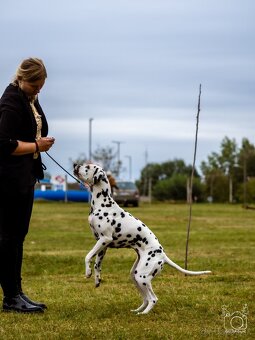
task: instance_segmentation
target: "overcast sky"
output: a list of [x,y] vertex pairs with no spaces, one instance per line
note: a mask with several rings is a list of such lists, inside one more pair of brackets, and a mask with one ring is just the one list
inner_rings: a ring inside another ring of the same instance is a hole
[[[128,178],[129,155],[132,160],[132,177],[137,180],[146,162],[146,153],[148,162],[163,162],[177,158],[184,159],[187,164],[192,164],[193,158],[199,84],[202,84],[201,106],[196,167],[212,152],[220,150],[220,143],[224,137],[235,138],[239,146],[244,136],[255,144],[254,122],[255,92],[255,19],[255,0],[142,0],[46,0],[40,1],[24,0],[2,1],[0,8],[1,51],[0,58],[0,92],[2,93],[12,78],[18,65],[24,58],[35,56],[43,58],[48,71],[48,79],[38,98],[47,116],[50,127],[50,134],[56,138],[56,142],[50,154],[70,171],[69,157],[75,159],[82,153],[89,154],[89,119],[92,118],[92,152],[98,147],[110,146],[116,149],[117,145],[111,141],[120,141],[120,155],[126,170],[122,174],[122,178]],[[43,158],[50,174],[63,174],[45,154]]]

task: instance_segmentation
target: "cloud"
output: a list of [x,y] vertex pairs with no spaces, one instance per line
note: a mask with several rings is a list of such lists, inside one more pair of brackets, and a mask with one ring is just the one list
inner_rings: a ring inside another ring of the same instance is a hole
[[[39,98],[50,123],[50,133],[56,137],[56,144],[53,151],[69,167],[69,157],[74,157],[88,148],[88,120],[93,116],[93,145],[111,145],[111,141],[117,139],[125,141],[121,147],[124,155],[131,154],[134,159],[134,173],[137,179],[145,161],[144,154],[147,148],[150,161],[163,161],[172,157],[184,158],[189,163],[192,158],[199,83],[202,83],[201,112],[199,131],[199,144],[198,161],[206,157],[210,152],[218,150],[221,141],[226,135],[239,141],[245,136],[254,142],[254,126],[253,119],[255,103],[255,70],[254,66],[255,54],[254,40],[255,30],[254,14],[255,4],[252,0],[241,1],[167,0],[100,0],[88,1],[46,0],[38,2],[26,0],[14,3],[5,1],[1,5],[1,39],[0,90],[4,90],[22,59],[31,55],[41,57],[45,62],[49,76]],[[56,171],[49,162],[49,168]]]

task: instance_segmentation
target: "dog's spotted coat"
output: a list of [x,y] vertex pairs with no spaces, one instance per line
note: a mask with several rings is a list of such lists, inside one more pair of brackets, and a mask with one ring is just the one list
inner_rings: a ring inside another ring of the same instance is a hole
[[133,311],[141,314],[145,314],[149,312],[157,302],[157,298],[152,288],[151,281],[154,277],[160,273],[163,268],[163,264],[166,263],[184,273],[191,275],[197,275],[210,273],[210,271],[201,271],[195,272],[186,270],[180,267],[168,258],[157,238],[147,226],[129,213],[125,211],[113,200],[109,183],[105,172],[99,166],[92,164],[87,165],[74,165],[74,174],[91,187],[92,194],[91,203],[91,210],[89,216],[89,221],[90,227],[97,241],[94,247],[87,255],[85,259],[86,273],[86,277],[92,276],[91,262],[93,257],[96,256],[94,267],[95,273],[95,284],[97,288],[100,284],[101,278],[100,274],[102,262],[106,251],[108,247],[117,248],[133,248],[137,254],[137,258],[131,270],[131,276],[143,299],[142,305]]

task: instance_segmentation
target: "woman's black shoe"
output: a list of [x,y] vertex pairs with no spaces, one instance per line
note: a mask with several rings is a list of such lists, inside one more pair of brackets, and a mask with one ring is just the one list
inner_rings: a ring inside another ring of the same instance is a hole
[[44,311],[41,307],[33,305],[24,300],[20,295],[18,295],[16,296],[11,298],[7,297],[4,297],[3,302],[3,311],[14,311],[18,312],[27,313],[44,312]]
[[39,302],[35,302],[33,301],[27,296],[23,293],[20,293],[20,295],[23,299],[24,300],[30,304],[34,306],[35,306],[39,307],[43,309],[47,309],[47,306],[43,303]]

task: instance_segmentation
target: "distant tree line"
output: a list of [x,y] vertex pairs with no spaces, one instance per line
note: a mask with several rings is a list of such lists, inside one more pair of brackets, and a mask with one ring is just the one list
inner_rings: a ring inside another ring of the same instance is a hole
[[[200,202],[210,201],[217,202],[241,202],[245,205],[251,202],[255,202],[255,146],[246,138],[243,139],[239,148],[235,139],[230,139],[225,136],[220,145],[220,149],[219,153],[213,152],[200,165],[200,173],[195,168],[192,191],[193,200]],[[180,159],[175,159],[160,163],[149,163],[142,169],[140,178],[136,183],[141,194],[145,196],[151,195],[156,200],[165,201],[163,200],[183,201],[187,201],[187,191],[193,166],[185,164],[184,160]],[[99,146],[92,155],[94,161],[100,164],[106,171],[110,170],[117,177],[124,169],[120,160],[116,161],[116,154],[111,147],[107,146],[103,147]],[[89,161],[85,154],[82,154],[75,160],[70,159],[71,167],[73,163],[83,163]]]
[[[206,161],[201,162],[200,168],[202,176],[195,168],[192,192],[193,194],[193,200],[199,201],[228,202],[241,202],[245,205],[255,201],[255,147],[248,139],[244,138],[240,147],[237,146],[236,140],[225,137],[221,143],[219,153],[214,152],[209,155]],[[192,169],[192,165],[186,165],[184,161],[180,159],[176,159],[159,164],[157,163],[149,163],[142,169],[140,178],[136,183],[142,195],[147,195],[151,193],[153,198],[161,201],[165,200],[184,201],[187,199],[187,194],[188,182],[190,179]]]

